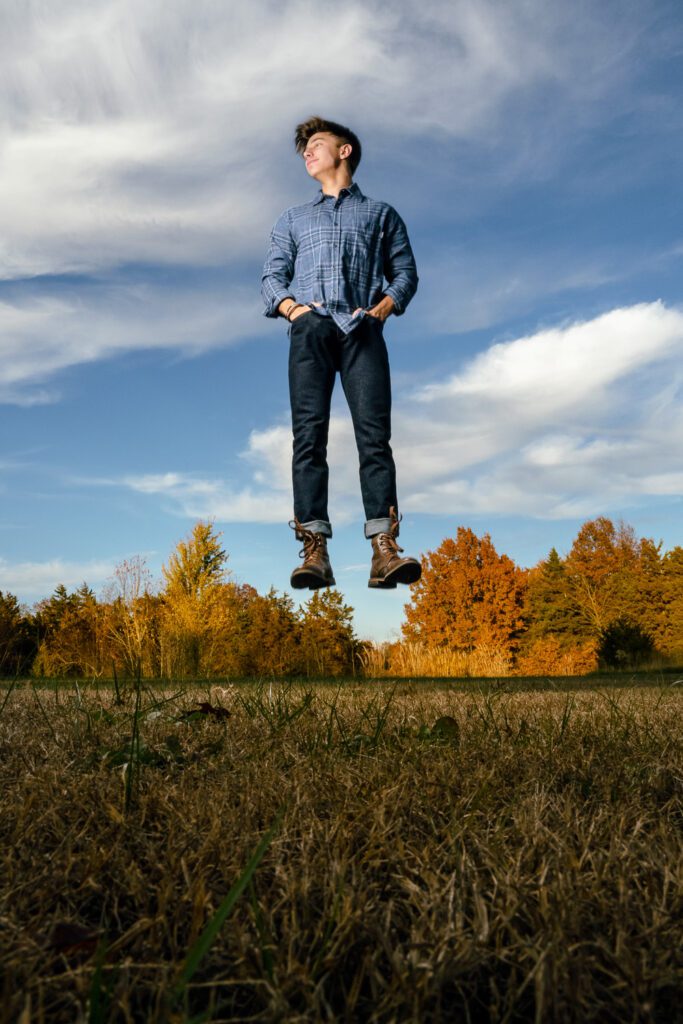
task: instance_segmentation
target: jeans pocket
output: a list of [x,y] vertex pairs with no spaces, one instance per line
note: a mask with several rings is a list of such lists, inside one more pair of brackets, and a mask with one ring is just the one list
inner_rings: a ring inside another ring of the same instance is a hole
[[291,327],[294,327],[299,321],[307,318],[312,312],[312,310],[308,310],[305,312],[300,314],[291,321]]

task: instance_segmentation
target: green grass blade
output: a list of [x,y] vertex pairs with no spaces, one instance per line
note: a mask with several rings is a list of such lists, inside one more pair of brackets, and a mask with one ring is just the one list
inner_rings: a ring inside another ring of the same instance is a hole
[[235,882],[194,944],[188,954],[176,987],[176,996],[180,996],[213,943],[223,924],[248,884],[267,850],[280,824],[285,808],[281,808],[269,830],[265,833],[240,876]]
[[116,977],[117,969],[111,972],[106,985],[103,979],[103,967],[107,952],[107,940],[102,940],[98,945],[95,958],[95,968],[89,988],[88,1008],[88,1024],[105,1024],[111,1005],[111,997]]

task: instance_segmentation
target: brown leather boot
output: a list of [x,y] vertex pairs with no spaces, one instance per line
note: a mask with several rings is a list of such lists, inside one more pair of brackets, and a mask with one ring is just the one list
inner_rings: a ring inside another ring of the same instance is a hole
[[303,541],[303,547],[299,555],[303,557],[303,563],[292,571],[290,582],[293,589],[317,589],[336,585],[327,550],[327,539],[323,534],[305,529],[296,518],[288,524],[295,530],[295,535],[298,540]]
[[373,553],[368,588],[395,589],[398,583],[410,584],[416,582],[421,577],[421,565],[417,560],[411,557],[400,557],[399,552],[404,551],[397,543],[395,539],[399,532],[399,526],[400,520],[397,516],[395,508],[391,506],[390,511],[391,522],[390,532],[381,533],[371,538]]

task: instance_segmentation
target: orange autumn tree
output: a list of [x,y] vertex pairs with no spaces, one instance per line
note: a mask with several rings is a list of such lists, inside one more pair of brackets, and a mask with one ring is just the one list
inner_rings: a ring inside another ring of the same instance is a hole
[[601,516],[583,523],[564,562],[573,592],[574,601],[587,629],[596,635],[618,616],[625,614],[638,599],[634,584],[639,566],[639,545],[633,528],[623,523],[616,525],[607,517]]
[[663,628],[665,598],[661,546],[650,539],[637,537],[632,527],[622,522],[616,525],[607,517],[602,516],[583,524],[564,563],[573,593],[574,602],[586,628],[597,637],[617,619],[630,620],[657,640]]
[[406,640],[419,642],[429,646],[445,646],[467,653],[485,648],[498,651],[510,657],[516,649],[523,626],[522,614],[526,575],[507,555],[498,555],[488,533],[479,539],[470,528],[458,527],[456,539],[446,538],[437,549],[422,558],[422,579],[413,585],[411,602],[405,606],[406,620],[402,631]]

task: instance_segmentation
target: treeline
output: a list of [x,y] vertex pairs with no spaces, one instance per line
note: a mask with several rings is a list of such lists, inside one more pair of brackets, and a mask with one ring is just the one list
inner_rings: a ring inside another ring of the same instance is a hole
[[494,675],[581,674],[600,668],[633,668],[649,664],[683,663],[683,548],[677,547],[666,553],[651,539],[637,537],[631,526],[602,517],[584,523],[565,559],[553,548],[546,559],[530,570],[520,569],[506,554],[498,554],[488,534],[480,538],[464,526],[423,559],[423,578],[414,585],[403,628],[403,643],[385,649],[385,662],[395,675],[417,645],[419,659],[450,657],[454,671],[445,673]]
[[227,556],[211,523],[197,522],[189,538],[180,542],[162,571],[164,585],[156,591],[143,559],[135,558],[120,564],[100,601],[86,584],[71,593],[59,585],[51,597],[38,603],[32,612],[22,609],[14,595],[0,593],[0,675],[58,678],[160,678],[187,679],[282,675],[326,676],[351,674],[356,670],[360,646],[352,629],[353,610],[336,590],[316,591],[301,609],[295,609],[290,598],[273,590],[262,596],[250,585],[237,585],[228,579]]
[[601,517],[583,524],[566,558],[553,551],[533,569],[521,569],[506,554],[498,554],[488,534],[480,538],[464,527],[422,558],[423,578],[411,588],[400,642],[378,645],[357,639],[352,624],[353,610],[336,590],[318,591],[298,610],[288,596],[272,590],[265,595],[230,580],[226,553],[212,524],[199,521],[162,568],[163,584],[156,588],[142,558],[122,562],[100,600],[86,584],[71,593],[62,585],[30,611],[20,606],[15,596],[0,592],[0,675],[85,678],[134,677],[186,679],[261,676],[329,676],[354,674],[408,676],[480,676],[582,674],[601,668],[632,668],[655,664],[683,664],[683,547],[664,552],[651,539],[637,538],[632,528]]

